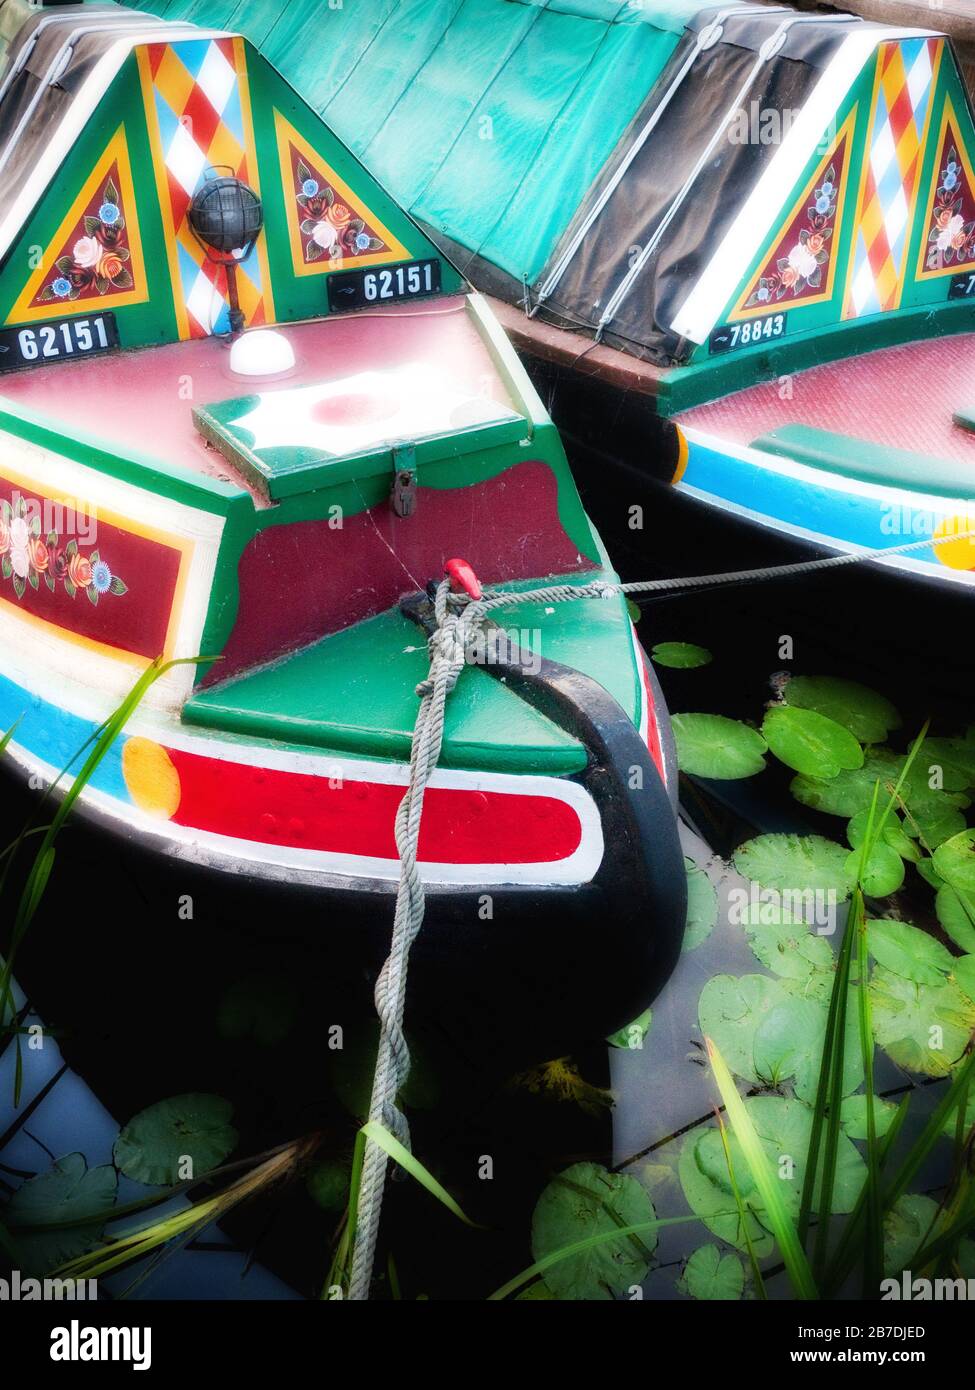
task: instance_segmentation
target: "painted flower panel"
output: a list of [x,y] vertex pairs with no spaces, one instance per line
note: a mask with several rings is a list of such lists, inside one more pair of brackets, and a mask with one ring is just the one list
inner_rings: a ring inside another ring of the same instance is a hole
[[53,530],[42,535],[41,504],[28,505],[27,499],[19,496],[13,505],[5,499],[0,500],[0,576],[11,583],[17,599],[22,599],[29,587],[36,591],[42,583],[53,593],[60,585],[71,599],[82,591],[96,607],[102,595],[123,596],[127,591],[127,586],[95,549],[83,554],[74,537],[65,541]]
[[55,260],[52,272],[35,296],[33,305],[47,304],[60,299],[68,303],[84,298],[109,297],[114,293],[131,290],[134,283],[129,263],[131,254],[127,244],[126,222],[120,196],[118,166],[114,163],[100,192],[96,193]]
[[308,161],[290,144],[290,153],[296,200],[300,215],[300,230],[303,254],[306,263],[325,261],[339,262],[346,258],[389,250],[387,243],[362,216],[343,201],[321,169],[311,168]]
[[790,303],[823,293],[829,282],[830,259],[833,252],[840,193],[844,178],[848,154],[848,136],[844,135],[837,144],[811,192],[804,199],[779,237],[742,307],[746,310],[772,308],[784,301]]
[[958,268],[975,263],[975,194],[958,153],[959,143],[950,122],[946,126],[939,170],[939,180],[930,217],[925,264],[926,270],[936,272],[946,268]]

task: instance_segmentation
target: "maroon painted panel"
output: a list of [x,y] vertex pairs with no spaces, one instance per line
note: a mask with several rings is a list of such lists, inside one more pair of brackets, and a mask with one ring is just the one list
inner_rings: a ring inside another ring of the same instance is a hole
[[51,622],[76,636],[150,659],[164,652],[179,573],[181,550],[116,526],[95,515],[82,513],[37,493],[29,493],[0,476],[0,599],[32,616]]
[[332,529],[325,519],[267,528],[247,545],[239,565],[239,606],[237,620],[220,660],[203,683],[213,684],[259,662],[265,662],[391,608],[402,595],[423,588],[429,579],[442,577],[444,562],[458,555],[470,562],[481,581],[488,584],[542,577],[591,567],[562,528],[557,509],[557,481],[548,464],[525,460],[486,482],[449,490],[419,487],[416,511],[408,518],[397,517],[387,502],[345,520],[342,530]]

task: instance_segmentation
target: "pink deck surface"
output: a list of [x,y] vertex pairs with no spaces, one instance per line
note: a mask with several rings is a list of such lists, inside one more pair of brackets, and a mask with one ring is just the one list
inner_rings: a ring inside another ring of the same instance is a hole
[[971,464],[975,472],[975,434],[953,424],[953,411],[975,405],[975,334],[964,334],[890,348],[806,370],[789,378],[792,397],[777,380],[760,384],[720,400],[694,408],[677,417],[679,423],[746,445],[762,434],[788,424],[801,424],[885,446]]
[[0,380],[0,395],[49,419],[57,427],[87,433],[122,453],[144,454],[251,489],[220,454],[207,446],[194,427],[191,408],[261,392],[326,382],[364,371],[420,362],[448,369],[454,381],[474,395],[486,394],[510,409],[516,409],[468,311],[466,298],[458,296],[425,305],[404,305],[331,319],[278,326],[294,347],[297,366],[287,375],[271,380],[238,376],[229,369],[229,345],[216,337],[23,370]]

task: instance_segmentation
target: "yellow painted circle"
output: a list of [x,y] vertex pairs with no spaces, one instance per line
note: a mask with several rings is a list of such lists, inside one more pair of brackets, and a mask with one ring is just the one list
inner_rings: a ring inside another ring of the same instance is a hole
[[965,532],[975,532],[975,513],[953,515],[944,519],[933,533],[933,546],[939,561],[950,568],[969,571],[975,569],[975,534],[966,537]]
[[122,765],[125,782],[132,799],[141,810],[167,819],[172,817],[179,805],[181,790],[178,773],[167,751],[160,745],[146,738],[134,737],[127,740],[122,750]]
[[680,482],[686,470],[688,459],[688,445],[686,437],[680,427],[675,425],[678,441],[678,455],[677,464],[671,480],[672,485]]

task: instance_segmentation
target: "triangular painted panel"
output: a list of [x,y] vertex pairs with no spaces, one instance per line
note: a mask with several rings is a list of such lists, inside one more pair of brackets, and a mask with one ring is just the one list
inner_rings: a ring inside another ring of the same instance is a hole
[[789,307],[810,305],[829,300],[833,295],[838,249],[836,242],[842,221],[851,164],[850,154],[856,118],[855,106],[835,140],[793,206],[765,262],[746,287],[731,317],[736,320],[766,313],[774,306]]
[[294,270],[299,276],[345,269],[351,264],[358,266],[381,265],[407,259],[410,253],[363,201],[280,113],[275,111],[274,116]]
[[975,267],[975,174],[970,154],[962,135],[963,128],[948,97],[946,101],[938,144],[938,156],[926,205],[925,230],[917,272],[918,279],[930,279],[966,271]]
[[90,307],[111,309],[148,300],[148,286],[144,266],[133,182],[124,126],[119,127],[66,213],[42,259],[29,278],[7,317],[9,323],[24,323],[59,317]]
[[[157,192],[164,225],[180,338],[198,338],[229,329],[229,309],[225,269],[210,259],[192,231],[188,215],[194,193],[211,175],[231,173],[260,193],[258,161],[250,109],[246,60],[243,39],[228,37],[147,44],[137,52],[157,183]],[[237,266],[237,284],[241,308],[250,327],[273,320],[273,306],[264,238],[256,246]]]

